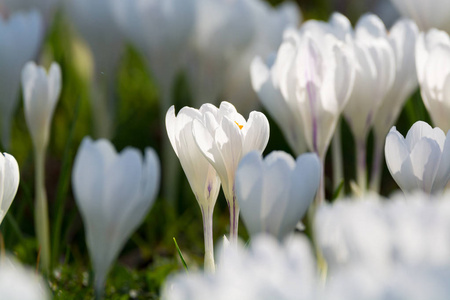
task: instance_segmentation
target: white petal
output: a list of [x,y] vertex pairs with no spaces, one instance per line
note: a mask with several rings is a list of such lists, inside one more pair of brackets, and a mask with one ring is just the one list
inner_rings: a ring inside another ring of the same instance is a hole
[[421,189],[427,193],[431,193],[433,185],[434,180],[439,166],[439,162],[441,154],[440,148],[436,141],[425,137],[416,143],[414,147],[411,152],[410,157],[413,168],[413,174],[417,179],[418,185]]
[[401,171],[402,165],[404,161],[408,158],[410,152],[408,147],[405,142],[405,140],[401,134],[397,131],[395,125],[390,131],[386,138],[385,147],[385,157],[388,168],[392,176],[397,173]]
[[265,115],[259,112],[253,111],[250,115],[246,125],[242,128],[244,137],[243,146],[243,154],[247,153],[252,150],[257,150],[262,153],[267,145],[269,139],[270,131],[269,124],[267,119]]
[[263,168],[261,154],[256,151],[252,151],[243,157],[239,164],[236,174],[235,182],[237,201],[238,201],[242,216],[246,227],[252,236],[263,231],[261,215],[261,209],[263,198]]
[[284,220],[281,231],[288,232],[293,230],[298,222],[302,219],[308,208],[314,199],[320,183],[321,171],[321,165],[318,156],[314,153],[306,153],[298,157],[296,161],[296,165],[291,176],[289,204],[288,205],[289,209],[286,210]]
[[440,160],[438,169],[433,185],[432,192],[435,193],[444,189],[450,179],[450,130],[447,134],[443,148]]
[[19,184],[20,179],[19,168],[17,162],[14,157],[7,153],[4,153],[3,156],[4,156],[3,161],[4,159],[3,167],[4,169],[2,173],[4,178],[2,179],[3,183],[2,182],[3,187],[2,198],[0,204],[1,204],[0,211],[0,225],[16,194]]
[[418,121],[414,123],[406,135],[405,142],[410,152],[415,146],[422,138],[429,138],[435,140],[442,149],[444,145],[445,139],[445,134],[439,127],[433,128],[427,123],[422,121]]

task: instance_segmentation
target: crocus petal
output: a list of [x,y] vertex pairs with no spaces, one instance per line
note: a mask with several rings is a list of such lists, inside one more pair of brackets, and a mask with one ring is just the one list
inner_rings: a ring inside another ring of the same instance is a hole
[[243,145],[243,154],[247,153],[252,150],[256,150],[263,151],[267,145],[269,138],[270,132],[269,123],[266,116],[260,112],[252,111],[250,115],[246,125],[243,129],[244,140]]
[[261,154],[256,151],[252,151],[243,157],[236,172],[235,184],[237,197],[245,225],[251,235],[253,235],[263,231],[262,221],[260,215],[262,204],[263,192],[262,185],[264,184],[263,177],[263,167]]
[[16,194],[19,184],[20,177],[19,172],[19,168],[17,162],[13,156],[7,153],[0,154],[1,162],[1,181],[2,191],[0,205],[0,225],[3,219],[9,208]]
[[432,188],[435,177],[439,166],[439,162],[441,154],[440,148],[436,141],[428,138],[423,138],[417,142],[411,152],[410,155],[411,162],[413,166],[413,173],[417,179],[418,183],[418,187],[421,187],[426,193],[431,193]]

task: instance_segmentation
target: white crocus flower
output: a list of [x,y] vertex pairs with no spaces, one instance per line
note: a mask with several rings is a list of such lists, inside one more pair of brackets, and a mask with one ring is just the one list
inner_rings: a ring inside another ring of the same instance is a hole
[[449,118],[450,112],[450,45],[441,44],[433,48],[429,53],[423,71],[423,78],[421,84],[421,92],[422,98],[434,124],[444,130],[450,130],[450,122]]
[[126,148],[119,155],[108,140],[93,141],[89,138],[84,138],[79,149],[75,159],[72,176],[72,185],[77,205],[83,218],[86,234],[86,240],[95,273],[95,288],[97,294],[102,294],[106,276],[111,265],[130,236],[137,228],[147,214],[155,199],[159,185],[160,173],[159,160],[153,149],[149,148],[145,149],[145,157],[135,148]]
[[[279,119],[283,120],[281,124],[285,123],[286,136],[304,136],[310,151],[314,151],[323,161],[341,113],[349,97],[353,85],[355,72],[350,52],[347,46],[337,39],[328,31],[318,29],[310,32],[311,24],[306,23],[300,34],[292,30],[286,32],[283,43],[278,51],[276,61],[271,70],[272,84],[268,84],[268,69],[261,64],[260,59],[256,58],[253,67],[253,78],[255,88],[260,91],[260,96],[271,114],[274,110],[274,115],[280,115]],[[265,93],[276,90],[272,87],[279,86],[283,97],[272,97],[265,100],[268,95],[263,95],[261,87],[265,84]],[[290,126],[290,118],[286,116],[293,115],[299,127]],[[290,112],[281,114],[281,107]],[[325,197],[321,188],[320,199]],[[301,131],[294,135],[288,131]]]
[[375,115],[381,104],[386,94],[391,87],[395,77],[395,57],[394,52],[388,40],[385,27],[383,23],[377,16],[369,14],[360,18],[355,28],[353,43],[353,50],[356,66],[355,82],[350,98],[344,111],[344,116],[354,136],[357,156],[357,178],[358,184],[361,190],[365,192],[367,183],[366,164],[366,149],[367,137],[374,122]]
[[19,185],[20,177],[19,168],[17,162],[13,156],[7,153],[0,153],[0,224],[1,224],[16,194]]
[[43,67],[38,66],[33,62],[28,62],[22,70],[22,81],[25,115],[27,124],[32,137],[33,143],[36,149],[45,149],[48,145],[50,130],[50,126],[53,114],[59,98],[62,83],[60,66],[56,63],[52,63],[48,73]]
[[41,15],[36,11],[32,11],[27,13],[14,13],[6,20],[0,18],[0,40],[3,46],[0,49],[0,68],[4,73],[0,78],[0,110],[2,133],[2,142],[4,147],[8,150],[10,141],[10,128],[13,115],[19,99],[18,95],[20,83],[20,76],[23,66],[37,54],[43,35],[43,27]]
[[419,0],[391,0],[403,16],[413,19],[417,24],[422,31],[427,30],[431,28],[437,28],[445,30],[450,32],[450,2],[443,0],[429,0],[425,1]]
[[272,152],[263,160],[260,153],[255,150],[243,157],[236,172],[236,194],[244,222],[248,230],[252,236],[262,233],[268,233],[281,240],[295,229],[296,225],[302,218],[313,200],[319,186],[321,175],[321,168],[318,156],[313,153],[303,154],[295,160],[288,154],[284,152]]
[[203,154],[215,168],[221,180],[222,186],[230,211],[230,240],[234,242],[237,238],[238,223],[239,217],[239,206],[236,199],[235,188],[235,173],[239,162],[244,155],[253,150],[256,150],[262,153],[266,146],[269,138],[269,124],[267,119],[264,114],[255,111],[251,112],[247,121],[238,113],[233,105],[227,102],[222,102],[219,108],[209,104],[203,105],[200,109],[203,113],[202,120],[193,120],[193,132],[195,141]]
[[281,91],[281,81],[285,79],[289,70],[295,54],[295,45],[293,42],[289,43],[285,41],[280,47],[276,56],[270,56],[265,63],[260,56],[255,57],[250,68],[252,83],[253,88],[258,95],[259,99],[265,108],[275,120],[293,151],[297,156],[306,151],[306,143],[302,127],[303,127],[302,120],[289,106]]
[[44,67],[39,67],[33,62],[28,62],[22,70],[22,82],[25,116],[26,122],[32,138],[35,154],[36,173],[35,184],[35,197],[36,204],[35,215],[36,213],[35,222],[38,240],[42,251],[42,262],[45,270],[49,272],[50,254],[49,225],[48,216],[47,199],[45,187],[45,169],[44,171],[46,149],[49,141],[50,129],[53,114],[58,101],[61,90],[61,70],[57,63],[52,63],[48,75]]
[[385,153],[386,161],[389,171],[403,192],[410,192],[416,189],[420,189],[426,193],[435,193],[444,189],[450,178],[450,140],[440,128],[433,128],[425,122],[417,121],[408,132],[405,138],[393,127],[386,138]]
[[196,144],[192,131],[192,125],[194,120],[201,120],[206,106],[204,106],[199,110],[188,107],[183,107],[175,117],[175,107],[173,105],[168,111],[166,115],[166,127],[169,139],[176,154],[179,159],[192,190],[200,206],[203,218],[204,237],[205,247],[205,270],[214,271],[215,267],[214,262],[213,239],[213,212],[214,208],[220,188],[220,180],[215,169],[204,156]]
[[371,177],[371,189],[377,192],[379,189],[382,169],[384,145],[385,138],[391,127],[395,124],[406,101],[418,87],[418,81],[416,73],[415,56],[415,52],[410,50],[415,48],[416,39],[419,33],[417,26],[413,21],[407,20],[401,20],[394,24],[388,34],[388,40],[394,51],[396,65],[394,82],[389,90],[386,94],[375,116],[374,124],[375,142],[376,143]]

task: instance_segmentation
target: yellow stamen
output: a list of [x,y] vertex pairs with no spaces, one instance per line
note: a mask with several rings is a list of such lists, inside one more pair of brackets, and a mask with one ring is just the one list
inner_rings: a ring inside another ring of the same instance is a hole
[[235,121],[235,122],[239,128],[240,129],[244,128],[242,127],[244,126],[239,124],[239,123]]

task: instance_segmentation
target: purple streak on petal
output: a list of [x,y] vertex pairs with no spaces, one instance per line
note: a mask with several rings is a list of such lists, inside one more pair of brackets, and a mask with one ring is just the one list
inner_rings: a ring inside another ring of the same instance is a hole
[[208,199],[209,199],[211,195],[212,185],[210,181],[208,184],[207,191],[208,189]]

